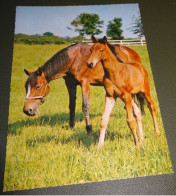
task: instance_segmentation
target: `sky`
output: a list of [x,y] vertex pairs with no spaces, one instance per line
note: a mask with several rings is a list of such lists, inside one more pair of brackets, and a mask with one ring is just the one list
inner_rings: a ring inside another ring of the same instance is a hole
[[[126,38],[136,38],[137,36],[135,35],[128,29],[131,25],[133,16],[140,12],[139,9],[138,4],[112,4],[110,5],[99,5],[77,6],[17,6],[16,10],[15,33],[22,33],[30,35],[39,34],[41,35],[46,32],[51,32],[57,36],[64,37],[68,36],[71,37],[78,36],[78,32],[74,32],[74,27],[70,24],[79,14],[83,13],[94,13],[99,15],[100,19],[104,21],[103,29],[100,29],[104,32],[97,37],[100,37],[106,35],[106,31],[108,22],[112,20],[116,17],[122,17],[122,24],[123,36]],[[70,30],[66,27],[73,28]]]

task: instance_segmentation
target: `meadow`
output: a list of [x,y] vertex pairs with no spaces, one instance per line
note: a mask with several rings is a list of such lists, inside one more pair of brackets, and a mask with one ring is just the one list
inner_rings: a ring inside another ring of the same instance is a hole
[[149,58],[146,46],[132,46],[138,52],[149,74],[151,90],[151,94],[157,109],[157,118],[161,135],[159,138],[155,137],[152,118],[146,105],[143,117],[143,127],[145,139],[143,144],[138,148],[135,147],[132,134],[126,123],[126,113],[124,109],[124,102],[117,100],[109,121],[104,147],[100,151],[97,148],[101,117],[104,109],[104,100],[105,92],[103,87],[91,87],[90,106],[90,114],[93,127],[93,134],[87,135],[85,128],[85,123],[82,108],[82,98],[80,86],[77,87],[76,125],[73,129],[69,128],[69,103],[68,94],[63,78],[50,82],[50,92],[46,98],[44,103],[39,109],[39,114],[34,117],[28,117],[23,112],[23,107],[25,96],[25,91],[24,84],[27,78],[23,70],[25,68],[30,71],[34,71],[59,50],[68,45],[36,45],[14,44],[12,73],[9,112],[8,130],[6,154],[6,161],[4,181],[4,191],[8,191],[73,184],[110,180],[138,177],[151,175],[166,174],[173,172],[171,163],[160,110],[151,70]]

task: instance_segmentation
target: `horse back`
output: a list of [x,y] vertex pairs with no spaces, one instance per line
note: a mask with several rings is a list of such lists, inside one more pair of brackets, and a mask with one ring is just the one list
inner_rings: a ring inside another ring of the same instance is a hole
[[[68,48],[68,54],[70,61],[70,66],[69,73],[73,75],[76,80],[80,83],[87,82],[91,84],[92,85],[98,85],[98,86],[103,84],[104,72],[103,66],[102,66],[101,62],[98,62],[95,68],[93,69],[88,68],[87,63],[87,61],[91,54],[90,50],[91,46],[85,43],[78,43],[73,45]],[[113,45],[117,54],[118,58],[122,60],[122,62],[141,62],[139,55],[133,50],[125,46],[120,45],[116,44],[117,45]]]
[[68,52],[69,57],[70,59],[70,63],[71,63],[69,72],[72,74],[79,83],[87,82],[91,84],[92,85],[98,85],[98,86],[103,84],[103,79],[104,71],[101,63],[99,62],[95,68],[96,69],[92,69],[88,68],[87,63],[87,61],[91,54],[90,47],[91,49],[91,46],[85,43],[79,43],[69,47]]
[[117,54],[122,61],[125,62],[136,62],[141,63],[141,59],[137,52],[134,50],[128,47],[123,45],[115,44],[114,46],[117,53]]
[[[134,94],[140,91],[144,91],[142,90],[145,89],[145,84],[147,80],[148,82],[148,76],[147,72],[145,68],[141,63],[133,62],[130,62],[126,63],[118,63],[112,71],[112,73],[109,73],[109,78],[116,87],[122,91],[120,92],[124,92],[126,91]],[[115,70],[117,71],[114,71]]]

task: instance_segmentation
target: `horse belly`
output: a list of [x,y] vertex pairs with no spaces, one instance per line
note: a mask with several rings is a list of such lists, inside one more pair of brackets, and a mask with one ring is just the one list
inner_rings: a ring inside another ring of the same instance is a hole
[[140,71],[139,73],[132,78],[132,84],[133,88],[132,92],[133,94],[143,91],[144,85],[144,78],[142,74],[141,73]]
[[139,68],[132,65],[129,65],[129,67],[127,63],[127,67],[125,64],[126,67],[119,72],[120,73],[116,75],[116,85],[122,92],[125,91],[130,92],[128,93],[133,93],[133,94],[137,93],[143,89],[144,85],[144,77],[140,69]]

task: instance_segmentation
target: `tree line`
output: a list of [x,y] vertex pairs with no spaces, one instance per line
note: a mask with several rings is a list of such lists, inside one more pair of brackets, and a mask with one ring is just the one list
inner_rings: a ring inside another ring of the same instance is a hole
[[[37,44],[59,44],[68,43],[79,42],[83,40],[83,39],[90,38],[90,36],[94,35],[98,35],[102,33],[102,29],[104,24],[104,21],[100,19],[99,15],[95,14],[86,13],[82,13],[76,17],[71,23],[72,27],[66,27],[70,30],[74,30],[76,32],[80,35],[72,38],[70,37],[59,37],[50,32],[46,32],[42,35],[36,34],[37,35],[16,34],[15,35],[14,39],[15,43]],[[123,34],[123,30],[121,29],[122,25],[122,18],[115,17],[113,20],[109,21],[108,25],[107,26],[106,34],[109,39],[113,39],[120,40],[124,39]],[[133,23],[131,25],[128,29],[139,37],[145,36],[144,35],[143,26],[142,26],[140,14],[137,15],[132,18]]]
[[28,35],[20,33],[16,34],[15,34],[14,38],[14,42],[17,43],[21,43],[30,44],[28,45],[33,44],[42,44],[40,45],[49,44],[59,44],[57,45],[67,43],[81,42],[82,41],[82,37],[78,36],[72,38],[68,37],[63,37],[65,38],[57,36],[56,37],[53,33],[49,32],[46,32],[42,35],[37,34],[35,35]]

